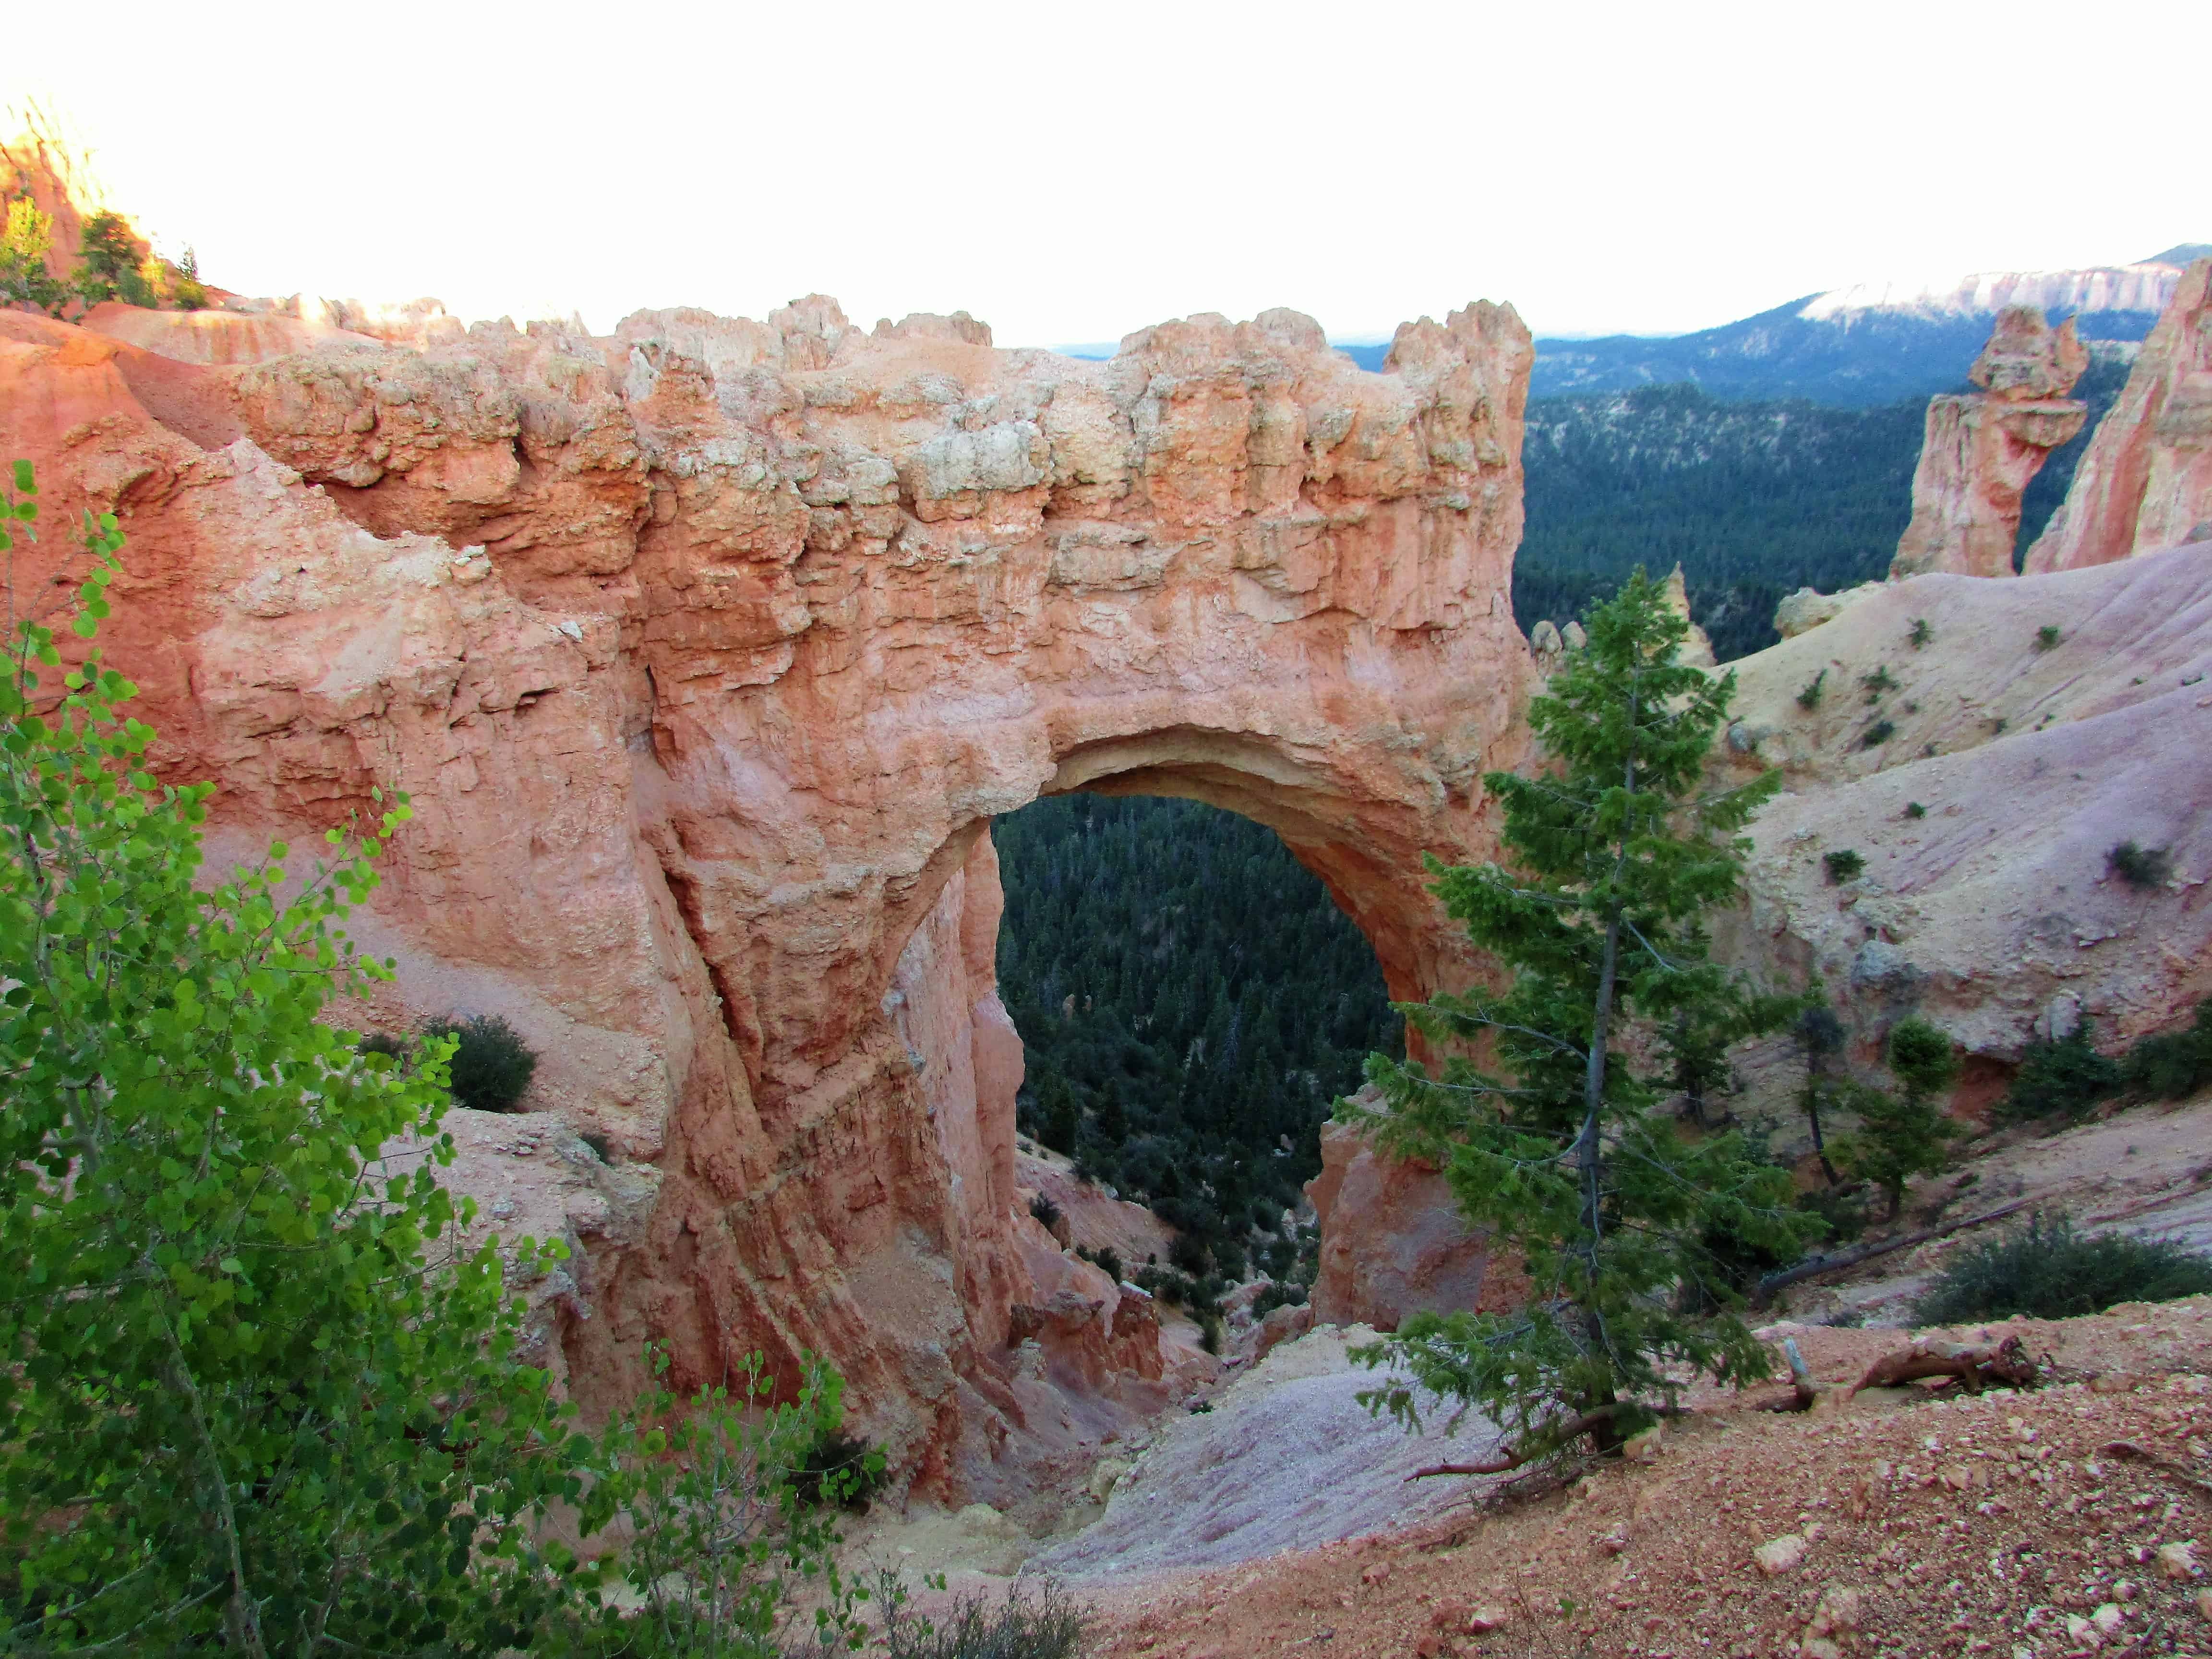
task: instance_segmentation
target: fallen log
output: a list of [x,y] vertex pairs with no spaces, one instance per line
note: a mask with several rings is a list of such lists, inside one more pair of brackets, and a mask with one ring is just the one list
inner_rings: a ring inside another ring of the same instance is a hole
[[2017,1336],[2008,1336],[2001,1342],[1971,1344],[1926,1338],[1879,1358],[1856,1383],[1821,1385],[1816,1382],[1794,1337],[1784,1339],[1782,1350],[1792,1377],[1794,1399],[1773,1403],[1764,1409],[1782,1412],[1808,1412],[1841,1407],[1863,1389],[1899,1385],[1925,1377],[1946,1376],[1958,1379],[1974,1392],[1990,1386],[2032,1387],[2040,1373]]
[[1956,1233],[2010,1215],[2036,1201],[2029,1198],[2023,1198],[1960,1220],[1825,1256],[1809,1258],[1789,1268],[1762,1277],[1754,1289],[1750,1304],[1755,1310],[1767,1306],[1775,1291],[1797,1282]]
[[1962,1343],[1924,1338],[1878,1359],[1851,1389],[1852,1394],[1874,1387],[1892,1387],[1929,1377],[1950,1376],[1976,1392],[1990,1386],[2032,1387],[2040,1372],[2017,1334],[1994,1343]]
[[[1538,1454],[1508,1447],[1493,1458],[1477,1463],[1442,1463],[1421,1468],[1405,1478],[1407,1481],[1446,1475],[1484,1475],[1510,1473],[1531,1461]],[[1569,1442],[1610,1421],[1619,1408],[1614,1405],[1607,1405],[1582,1414],[1568,1424],[1559,1436],[1559,1443]]]

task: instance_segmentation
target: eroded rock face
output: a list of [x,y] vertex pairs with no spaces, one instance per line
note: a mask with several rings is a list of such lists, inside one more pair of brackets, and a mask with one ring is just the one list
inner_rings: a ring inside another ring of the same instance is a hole
[[222,327],[123,319],[107,333],[0,314],[0,445],[39,464],[53,562],[80,507],[116,510],[131,540],[107,643],[140,684],[166,775],[216,781],[217,858],[366,812],[373,785],[410,791],[416,811],[356,932],[400,974],[368,1024],[455,1010],[505,1014],[543,1054],[534,1103],[605,1149],[621,1218],[575,1191],[579,1280],[548,1330],[587,1403],[623,1391],[648,1337],[670,1346],[678,1386],[714,1378],[756,1346],[787,1376],[805,1349],[838,1363],[866,1428],[920,1479],[957,1488],[1047,1410],[1020,1361],[1019,1321],[1052,1366],[1107,1364],[1146,1382],[1146,1318],[1112,1285],[1037,1282],[1012,1175],[1012,1102],[1020,1058],[989,974],[998,904],[987,821],[1046,792],[1084,787],[1192,794],[1268,823],[1364,929],[1397,995],[1465,981],[1473,964],[1421,884],[1421,854],[1463,861],[1492,845],[1479,775],[1522,759],[1517,714],[1533,666],[1506,605],[1529,338],[1510,309],[1485,304],[1400,330],[1389,373],[1362,374],[1297,313],[1194,318],[1139,331],[1109,363],[993,349],[971,319],[912,318],[864,332],[818,296],[752,323],[684,310],[638,314],[607,339],[550,325],[453,330],[441,313],[280,312]]
[[1993,334],[1968,374],[1981,392],[1938,395],[1929,402],[1923,444],[1913,483],[1911,518],[1890,568],[1893,578],[1933,571],[1984,577],[2011,575],[2025,489],[2055,448],[2077,436],[2087,419],[2087,404],[2068,396],[2088,362],[2070,318],[2053,330],[2034,306],[2016,306],[2000,312]]
[[[1750,902],[1716,931],[1723,957],[1786,986],[1816,970],[1871,1053],[1893,1021],[1918,1012],[1993,1064],[2015,1061],[2027,1042],[2086,1012],[2108,1043],[2174,1025],[2212,988],[2212,917],[2197,896],[2212,860],[2212,541],[2114,564],[1997,583],[1933,574],[1887,584],[1817,629],[1737,662],[1736,719],[1714,765],[1730,781],[1778,766],[1784,790],[1751,824]],[[2112,872],[2107,857],[2122,841],[2169,852],[2176,874],[2167,884],[2138,889]],[[1826,877],[1823,855],[1844,848],[1863,855],[1864,873],[1838,886]],[[1796,693],[1824,669],[1830,695],[1807,710]]]
[[2101,422],[2078,465],[2065,501],[2026,556],[2022,568],[2030,573],[2069,570],[2212,538],[2212,260],[2199,259],[2189,266],[2136,360],[2124,393]]
[[[1431,1167],[1384,1158],[1358,1129],[1333,1122],[1322,1131],[1322,1170],[1305,1189],[1319,1220],[1322,1244],[1319,1271],[1309,1300],[1314,1319],[1324,1323],[1369,1325],[1391,1332],[1416,1311],[1491,1310],[1514,1307],[1527,1281],[1513,1262],[1492,1264],[1486,1237],[1464,1222],[1443,1176]],[[1371,1088],[1358,1097],[1371,1108],[1380,1103]]]

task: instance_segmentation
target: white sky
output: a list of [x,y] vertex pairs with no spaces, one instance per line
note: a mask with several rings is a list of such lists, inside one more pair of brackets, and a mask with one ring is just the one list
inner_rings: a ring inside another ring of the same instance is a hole
[[441,297],[465,317],[578,311],[601,331],[632,308],[686,303],[752,317],[808,290],[836,295],[855,320],[965,307],[1012,345],[1109,339],[1167,316],[1295,306],[1341,337],[1485,297],[1512,300],[1538,331],[1684,331],[1869,276],[2111,264],[2212,235],[2201,161],[2212,3],[2145,0],[2108,14],[2038,3],[1685,3],[1226,4],[1193,0],[613,4],[142,4],[18,7],[0,45],[0,103],[46,100],[88,142],[112,199],[173,251],[191,241],[209,278],[244,293]]

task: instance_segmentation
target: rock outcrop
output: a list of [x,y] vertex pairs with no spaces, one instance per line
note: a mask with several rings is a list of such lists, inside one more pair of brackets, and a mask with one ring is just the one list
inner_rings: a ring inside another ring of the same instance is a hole
[[2034,306],[2010,306],[2000,313],[1990,340],[1968,374],[1978,393],[1938,395],[1929,401],[1923,447],[1912,485],[1912,515],[1891,566],[1893,578],[1935,571],[1980,577],[2012,575],[2024,490],[2055,448],[2078,435],[2087,419],[2087,404],[2068,397],[2088,362],[2070,318],[2053,330]]
[[1400,996],[1466,981],[1474,964],[1424,888],[1420,856],[1481,857],[1493,843],[1480,774],[1522,759],[1519,710],[1534,669],[1505,598],[1521,520],[1520,425],[1531,346],[1510,308],[1484,304],[1401,328],[1385,374],[1360,372],[1297,313],[1194,318],[1140,331],[1107,363],[994,349],[970,319],[915,317],[864,331],[818,296],[752,323],[690,310],[641,313],[599,339],[560,325],[448,327],[441,313],[269,312],[218,323],[104,314],[96,331],[0,313],[0,449],[37,462],[50,530],[18,580],[45,580],[79,509],[115,510],[131,539],[106,642],[140,685],[164,776],[216,781],[214,860],[345,822],[378,786],[410,791],[416,811],[356,933],[399,965],[397,987],[361,1018],[389,1025],[450,1009],[505,1014],[543,1055],[532,1104],[605,1152],[606,1176],[572,1182],[577,1282],[546,1334],[587,1402],[622,1389],[647,1338],[669,1345],[678,1386],[710,1379],[755,1347],[787,1376],[804,1349],[836,1359],[868,1431],[917,1477],[951,1489],[1026,1432],[1015,1335],[1143,1373],[1144,1320],[1095,1286],[1037,1284],[1012,1177],[1012,1103],[1020,1058],[989,974],[998,903],[987,822],[1043,793],[1085,788],[1195,795],[1273,826],[1359,923]]
[[[1512,1306],[1528,1282],[1515,1262],[1492,1263],[1486,1237],[1466,1224],[1443,1175],[1429,1166],[1385,1158],[1353,1127],[1331,1122],[1322,1132],[1322,1170],[1305,1188],[1318,1219],[1321,1241],[1319,1271],[1309,1299],[1316,1320],[1331,1324],[1365,1324],[1390,1332],[1414,1311],[1499,1310]],[[1358,1097],[1371,1108],[1380,1101],[1369,1089]]]
[[2212,259],[2199,258],[2190,264],[2138,355],[2120,398],[2102,419],[2075,472],[2067,498],[2025,557],[2023,568],[2028,573],[2075,570],[2212,538]]
[[[1886,585],[1819,629],[1737,662],[1736,717],[1716,763],[1737,779],[1771,764],[1783,769],[1784,791],[1753,822],[1749,905],[1716,935],[1724,957],[1788,985],[1816,970],[1869,1048],[1896,1017],[1917,1010],[1992,1066],[2015,1061],[2028,1041],[2086,1012],[2108,1042],[2172,1026],[2212,989],[2212,915],[2200,900],[2212,849],[2212,541],[2118,563],[2001,582],[1930,574]],[[2169,852],[2175,874],[2166,884],[2138,888],[2112,872],[2107,856],[2122,841]],[[1844,848],[1862,854],[1864,872],[1838,886],[1825,872],[1823,854]],[[1807,710],[1796,694],[1824,670],[1829,695]]]

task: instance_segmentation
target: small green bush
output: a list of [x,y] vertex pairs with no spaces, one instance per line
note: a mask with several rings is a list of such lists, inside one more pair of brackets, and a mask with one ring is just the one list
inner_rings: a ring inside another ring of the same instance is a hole
[[377,1054],[389,1057],[404,1066],[412,1056],[414,1045],[406,1039],[394,1034],[381,1032],[373,1032],[363,1035],[355,1047],[361,1054]]
[[1888,741],[1894,734],[1896,729],[1893,722],[1886,718],[1879,720],[1867,731],[1862,740],[1862,747],[1871,749]]
[[452,1038],[457,1045],[449,1062],[449,1085],[455,1102],[466,1108],[493,1112],[515,1111],[534,1074],[538,1057],[505,1018],[496,1015],[447,1018],[425,1026],[426,1036]]
[[2045,624],[2039,629],[2034,648],[2039,652],[2046,652],[2055,647],[2061,642],[2063,635],[2059,628],[2055,625]]
[[2212,999],[2198,1004],[2192,1025],[2184,1030],[2147,1037],[2138,1042],[2121,1060],[2122,1082],[2127,1088],[2154,1098],[2179,1099],[2212,1085]]
[[2002,1121],[2014,1122],[2059,1116],[2077,1121],[2088,1116],[2098,1104],[2118,1091],[2123,1079],[2119,1065],[2094,1048],[2092,1022],[2084,1018],[2069,1036],[2055,1041],[2039,1041],[2030,1045],[1996,1114]]
[[2069,1217],[2034,1215],[2023,1231],[1968,1250],[1948,1268],[1915,1308],[1915,1319],[1924,1324],[1954,1324],[2017,1316],[2057,1319],[2093,1314],[2124,1301],[2163,1301],[2212,1290],[2212,1261],[2169,1241],[2145,1241],[2112,1233],[2088,1237],[2077,1235]]
[[1909,643],[1915,649],[1919,649],[1933,641],[1934,635],[1931,625],[1925,617],[1915,619],[1908,637]]
[[873,1492],[884,1483],[886,1463],[884,1455],[866,1439],[848,1433],[841,1425],[824,1425],[793,1467],[789,1478],[794,1490],[802,1500],[818,1506],[833,1505],[852,1510],[866,1510]]
[[1303,1284],[1275,1282],[1264,1286],[1255,1298],[1251,1308],[1255,1318],[1264,1318],[1267,1314],[1281,1306],[1304,1306],[1308,1299],[1308,1287]]
[[1796,701],[1801,708],[1811,713],[1819,708],[1824,697],[1824,684],[1826,670],[1823,669],[1796,694]]
[[884,1573],[876,1595],[885,1621],[882,1638],[888,1659],[1077,1659],[1091,1649],[1091,1616],[1055,1584],[1048,1582],[1037,1590],[1018,1583],[1009,1589],[1003,1602],[993,1607],[981,1593],[957,1599],[940,1626],[908,1610],[908,1595],[892,1574]]
[[1047,1194],[1040,1192],[1032,1197],[1029,1206],[1030,1215],[1049,1231],[1062,1219],[1063,1212]]
[[1883,694],[1896,688],[1899,684],[1891,674],[1886,665],[1878,666],[1872,673],[1861,677],[1860,686],[1867,693],[1866,701],[1869,706],[1875,704]]
[[1830,884],[1839,885],[1854,879],[1864,872],[1865,863],[1864,856],[1854,849],[1846,848],[1832,851],[1823,855],[1823,862]]
[[1905,815],[1910,818],[1917,820],[1924,818],[1928,813],[1924,805],[1917,801],[1909,802],[1905,809]]
[[2162,887],[2172,878],[2174,865],[2168,848],[2142,848],[2132,839],[2118,843],[2107,852],[2107,870],[2133,888],[2141,891]]

